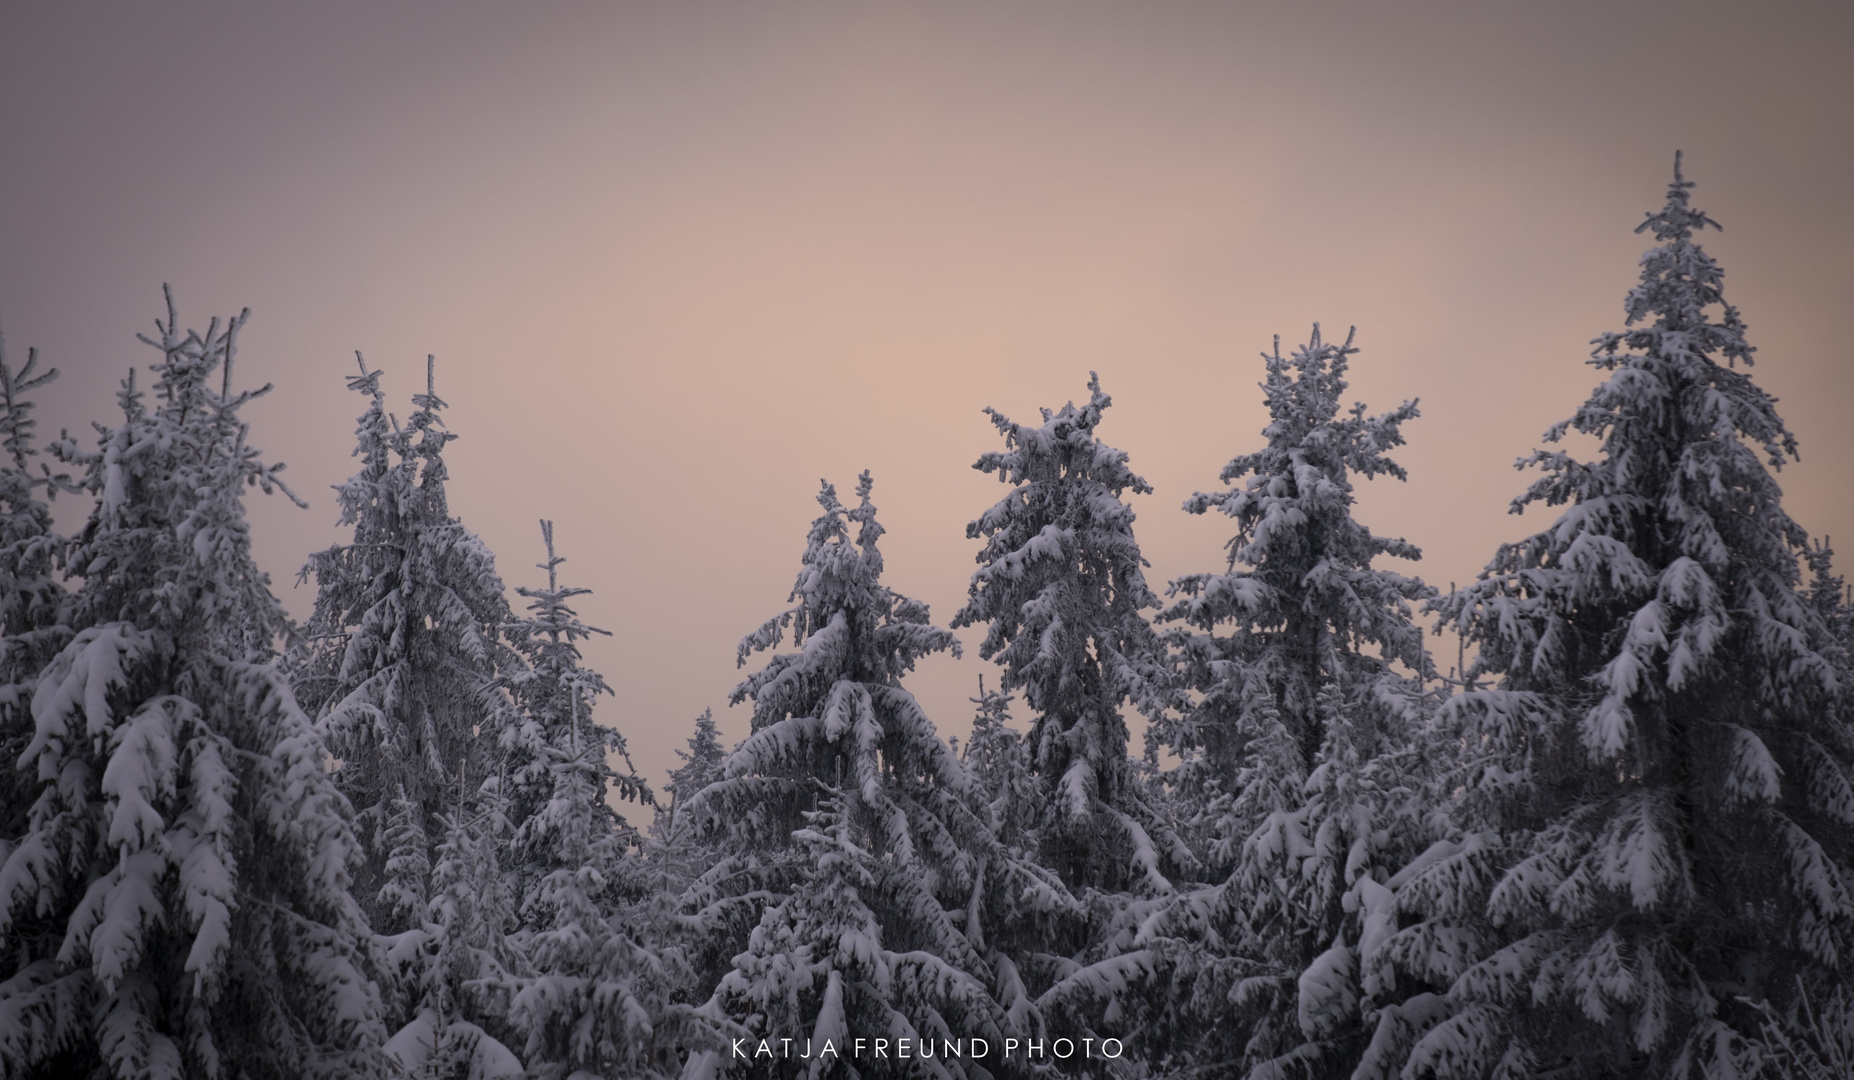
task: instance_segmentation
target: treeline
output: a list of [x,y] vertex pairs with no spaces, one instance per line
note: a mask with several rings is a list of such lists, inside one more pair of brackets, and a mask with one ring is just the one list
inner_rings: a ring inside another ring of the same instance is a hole
[[[1227,567],[1149,586],[1124,495],[1150,488],[1098,433],[1111,399],[1100,388],[1029,425],[991,412],[1004,446],[978,459],[1006,493],[967,527],[980,564],[952,628],[983,628],[980,656],[999,665],[963,743],[944,739],[903,684],[919,658],[960,646],[923,605],[886,587],[870,476],[846,499],[825,483],[788,607],[740,643],[751,734],[729,752],[704,713],[666,790],[651,790],[598,710],[611,688],[580,660],[588,636],[544,522],[546,587],[506,590],[491,552],[448,511],[443,408],[431,371],[402,423],[362,359],[356,474],[337,490],[347,541],[310,557],[315,613],[293,625],[250,555],[245,489],[293,495],[250,442],[232,372],[242,316],[184,333],[169,301],[147,387],[128,379],[95,439],[36,439],[30,395],[57,372],[0,366],[0,1077],[117,1078],[827,1076],[1712,1077],[1853,1076],[1854,610],[1827,550],[1784,513],[1773,477],[1797,444],[1748,372],[1753,357],[1677,168],[1622,329],[1594,342],[1600,386],[1546,441],[1579,431],[1601,444],[1589,462],[1554,448],[1528,458],[1538,477],[1514,503],[1557,515],[1542,532],[1500,548],[1475,584],[1446,594],[1373,562],[1420,553],[1352,518],[1354,479],[1390,475],[1415,403],[1377,415],[1344,401],[1351,339],[1266,355],[1262,439],[1184,509],[1230,520]],[[1425,646],[1425,615],[1465,642],[1466,669],[1439,673]],[[61,495],[92,501],[78,535],[56,533],[47,502]],[[1144,747],[1129,746],[1128,709],[1148,719]]]

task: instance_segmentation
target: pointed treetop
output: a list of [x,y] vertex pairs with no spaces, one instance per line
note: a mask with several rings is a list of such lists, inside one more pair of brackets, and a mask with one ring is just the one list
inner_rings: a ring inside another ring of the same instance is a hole
[[356,349],[355,354],[360,375],[347,377],[347,389],[366,394],[379,401],[382,397],[382,391],[380,387],[380,379],[384,369],[377,369],[371,372],[367,370],[362,353]]
[[[118,407],[123,414],[126,422],[132,424],[144,418],[146,414],[142,401],[143,394],[136,384],[136,369],[131,367],[119,385],[117,396]],[[109,429],[93,420],[92,425],[100,432],[105,432]]]
[[435,394],[435,354],[428,354],[427,363],[427,391],[423,394],[415,394],[411,401],[421,410],[417,415],[430,414],[432,422],[436,422],[436,413],[448,405]]
[[[1689,191],[1697,185],[1683,178],[1677,154],[1674,180],[1669,185],[1666,205],[1638,225],[1636,232],[1652,231],[1659,245],[1642,256],[1640,282],[1625,299],[1626,324],[1647,324],[1629,332],[1604,334],[1592,343],[1599,346],[1593,360],[1600,367],[1611,368],[1621,361],[1615,350],[1623,343],[1634,349],[1660,353],[1677,362],[1710,362],[1709,353],[1723,355],[1729,368],[1741,361],[1752,365],[1755,351],[1745,340],[1746,327],[1736,308],[1723,300],[1723,269],[1694,241],[1694,235],[1709,226],[1720,230],[1718,223],[1689,205]],[[1717,321],[1710,320],[1707,312],[1716,306],[1723,309]]]
[[[564,562],[565,558],[557,555],[554,547],[553,522],[543,518],[540,522],[547,558],[543,564],[536,564],[537,568],[545,570],[548,575],[548,592],[558,593],[557,567]],[[571,594],[576,595],[590,592],[590,589],[571,589]]]
[[1650,212],[1644,221],[1634,229],[1637,233],[1652,230],[1657,239],[1663,242],[1678,239],[1683,240],[1707,227],[1722,231],[1722,226],[1702,212],[1689,208],[1688,192],[1696,186],[1696,182],[1684,180],[1682,169],[1682,152],[1677,150],[1674,167],[1674,177],[1668,188],[1667,202],[1660,212]]
[[0,335],[0,447],[13,458],[16,469],[25,470],[28,456],[38,453],[31,441],[31,432],[37,423],[30,415],[35,404],[21,396],[57,379],[60,373],[56,367],[35,375],[38,358],[37,348],[29,348],[26,364],[15,374],[5,360],[4,338]]
[[[394,421],[395,433],[403,442],[402,456],[417,456],[427,459],[425,477],[441,481],[445,478],[440,455],[445,445],[458,436],[443,429],[445,425],[439,414],[449,405],[435,394],[435,355],[427,354],[427,387],[424,393],[414,394],[411,400],[415,408],[408,418],[405,428],[400,429]],[[362,389],[361,380],[351,380],[350,385],[357,389]],[[417,445],[409,442],[415,434],[421,437]],[[433,478],[430,473],[435,467],[437,475]]]
[[[1001,482],[1014,484],[1081,476],[1101,483],[1116,496],[1129,489],[1138,494],[1151,494],[1151,485],[1128,469],[1128,454],[1096,440],[1094,433],[1113,398],[1101,389],[1098,373],[1091,371],[1088,386],[1091,398],[1079,408],[1072,400],[1059,410],[1040,408],[1043,424],[1039,427],[1017,423],[994,407],[983,410],[1006,440],[1007,450],[984,453],[974,465],[977,470],[996,473]],[[979,537],[980,521],[968,525],[968,537]]]
[[712,709],[706,709],[695,721],[694,730],[687,741],[687,749],[676,749],[675,754],[684,764],[669,772],[670,781],[671,808],[681,808],[696,794],[722,776],[726,753],[721,744]]
[[[1238,562],[1260,565],[1271,538],[1288,522],[1319,506],[1347,516],[1353,500],[1350,477],[1387,475],[1404,481],[1408,474],[1387,452],[1404,444],[1401,424],[1419,415],[1414,399],[1380,416],[1368,416],[1362,402],[1342,412],[1341,399],[1348,387],[1349,358],[1358,352],[1355,327],[1338,346],[1324,341],[1319,323],[1314,323],[1308,344],[1284,356],[1276,335],[1272,351],[1263,354],[1267,376],[1261,385],[1271,418],[1261,433],[1270,441],[1267,449],[1233,458],[1219,474],[1226,486],[1246,476],[1253,477],[1245,486],[1216,493],[1196,493],[1183,504],[1188,513],[1200,514],[1215,506],[1239,522],[1239,534],[1228,545],[1232,570]],[[1350,526],[1362,538],[1361,552],[1419,559],[1421,551],[1406,542],[1381,540]]]
[[[448,505],[443,486],[449,475],[442,456],[446,444],[459,437],[447,430],[439,414],[448,404],[435,394],[435,355],[427,354],[427,388],[425,393],[413,395],[412,401],[416,408],[409,417],[406,427],[395,431],[401,457],[422,459],[423,464],[419,471],[419,485],[427,513],[435,519],[448,517]],[[418,442],[411,442],[416,435]]]
[[[594,634],[610,636],[610,631],[585,625],[578,620],[577,614],[566,602],[574,597],[590,594],[593,590],[583,587],[562,587],[557,583],[558,567],[567,560],[555,552],[553,521],[544,519],[540,523],[547,556],[546,562],[534,565],[548,573],[548,587],[543,591],[522,586],[516,588],[518,594],[531,600],[529,610],[533,612],[530,624],[549,635],[553,641],[570,643],[589,638]],[[575,649],[571,655],[576,658],[578,654]]]
[[[787,716],[807,715],[839,680],[892,687],[926,655],[944,650],[959,656],[959,643],[949,632],[932,625],[927,605],[897,592],[880,582],[884,564],[876,543],[884,532],[870,498],[873,480],[867,470],[858,478],[858,506],[845,509],[833,485],[823,480],[817,500],[824,511],[811,525],[800,571],[789,596],[792,606],[740,641],[736,666],[743,666],[751,655],[777,647],[788,632],[800,652],[773,656],[768,665],[739,684],[730,695],[731,704],[754,699],[754,731]],[[849,525],[860,526],[853,541]]]

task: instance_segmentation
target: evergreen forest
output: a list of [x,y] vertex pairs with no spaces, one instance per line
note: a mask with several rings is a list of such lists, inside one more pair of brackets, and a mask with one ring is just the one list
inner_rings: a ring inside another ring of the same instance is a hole
[[[1854,604],[1826,543],[1786,515],[1776,477],[1799,449],[1753,369],[1754,350],[1677,165],[1619,327],[1593,340],[1590,396],[1544,436],[1512,508],[1535,533],[1493,551],[1477,581],[1446,592],[1382,564],[1421,552],[1353,517],[1357,481],[1405,476],[1396,459],[1417,403],[1378,412],[1346,399],[1354,339],[1320,329],[1254,367],[1270,420],[1182,511],[1226,518],[1228,562],[1166,582],[1148,581],[1127,496],[1151,489],[1103,430],[1113,400],[1096,378],[1080,398],[1027,419],[989,411],[998,438],[975,461],[1001,494],[965,527],[979,550],[965,605],[944,624],[886,583],[874,480],[822,485],[786,607],[741,638],[731,699],[752,721],[731,749],[704,712],[666,785],[639,776],[617,725],[626,691],[583,663],[590,605],[561,552],[546,521],[535,544],[546,586],[507,588],[493,553],[447,506],[445,402],[429,362],[409,403],[393,402],[364,357],[351,370],[356,472],[336,492],[344,539],[299,568],[314,614],[291,620],[252,554],[246,497],[297,498],[253,441],[235,361],[243,314],[189,330],[169,300],[145,355],[94,432],[40,435],[32,397],[58,374],[33,353],[0,358],[0,1069],[5,1080],[1004,1077],[1489,1080],[1854,1077]],[[963,646],[989,663],[966,716],[930,717],[906,685],[921,658]],[[72,536],[53,526],[57,498],[88,511]]]

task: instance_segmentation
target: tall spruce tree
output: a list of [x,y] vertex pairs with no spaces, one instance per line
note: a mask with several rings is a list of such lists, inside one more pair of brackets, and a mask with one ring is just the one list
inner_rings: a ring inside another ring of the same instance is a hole
[[361,374],[349,378],[349,388],[369,398],[356,432],[360,471],[336,489],[342,524],[353,528],[353,540],[312,555],[301,576],[317,583],[317,600],[294,673],[299,693],[310,704],[341,764],[336,780],[354,803],[369,857],[360,879],[362,896],[377,897],[369,911],[377,931],[393,933],[418,918],[400,897],[417,889],[386,867],[394,847],[388,835],[426,835],[426,861],[435,848],[439,817],[450,810],[458,792],[473,793],[500,765],[498,739],[514,720],[504,683],[522,665],[503,632],[513,620],[491,551],[448,512],[443,447],[455,437],[443,428],[429,359],[426,393],[413,396],[414,411],[402,428],[387,413],[378,370],[369,372],[357,354]]
[[1736,367],[1753,361],[1740,314],[1722,298],[1722,271],[1694,239],[1712,221],[1691,206],[1678,159],[1665,206],[1641,225],[1657,239],[1625,304],[1628,329],[1596,338],[1593,363],[1609,376],[1548,442],[1575,430],[1601,442],[1594,462],[1552,449],[1521,461],[1545,473],[1513,504],[1566,507],[1549,529],[1501,549],[1477,583],[1440,603],[1440,611],[1479,652],[1469,674],[1496,684],[1459,695],[1443,714],[1466,761],[1443,790],[1453,794],[1455,831],[1393,878],[1403,927],[1388,947],[1399,969],[1433,989],[1384,1014],[1374,1063],[1401,1061],[1404,1076],[1745,1076],[1761,1000],[1782,1011],[1800,988],[1818,995],[1849,977],[1854,917],[1848,882],[1854,847],[1854,741],[1838,705],[1829,626],[1798,589],[1805,534],[1784,512],[1772,473],[1797,451],[1769,396]]
[[1146,802],[1131,775],[1127,753],[1128,731],[1119,709],[1158,675],[1160,649],[1143,612],[1159,604],[1143,579],[1144,561],[1132,531],[1133,512],[1120,496],[1152,489],[1128,467],[1126,454],[1101,442],[1094,432],[1111,400],[1091,374],[1088,403],[1044,411],[1042,426],[1019,425],[993,408],[986,411],[1006,441],[1006,450],[984,454],[974,466],[1012,487],[1010,493],[967,527],[968,537],[984,541],[965,607],[953,618],[953,627],[989,623],[980,655],[1002,665],[1001,691],[1022,690],[1035,718],[1029,737],[1032,765],[1042,784],[1038,831],[1042,860],[1074,888],[1169,892],[1166,870],[1190,864],[1192,857]]
[[[922,656],[958,647],[950,632],[931,626],[926,606],[881,585],[880,535],[867,472],[858,485],[859,506],[846,509],[825,483],[789,608],[741,642],[740,659],[776,647],[789,631],[799,651],[779,654],[735,689],[734,701],[753,699],[752,733],[729,758],[725,777],[694,796],[688,813],[709,830],[726,830],[733,853],[691,891],[698,899],[729,881],[773,883],[779,891],[762,895],[763,913],[717,990],[717,1002],[757,1040],[810,1042],[812,1059],[762,1058],[754,1068],[778,1075],[830,1075],[849,1052],[847,1039],[866,1034],[910,1041],[928,1055],[943,1051],[942,1040],[990,1039],[993,1047],[1020,1022],[1035,1022],[1009,959],[989,950],[985,932],[989,902],[1006,893],[1019,905],[1062,904],[1060,884],[1003,854],[993,837],[982,793],[900,682]],[[952,1076],[975,1075],[971,1060],[940,1057],[932,1065]],[[783,881],[751,874],[755,851],[764,865],[783,868]],[[702,915],[725,927],[733,916],[723,904],[707,904]]]
[[53,446],[97,503],[68,554],[70,575],[79,581],[68,616],[74,635],[40,675],[32,700],[34,736],[16,764],[35,794],[27,830],[0,868],[0,940],[7,941],[0,984],[0,1071],[10,1077],[344,1077],[376,1074],[382,1030],[365,922],[348,889],[356,849],[346,804],[326,773],[324,747],[277,666],[274,647],[289,625],[252,558],[241,496],[246,485],[278,491],[280,465],[264,464],[249,443],[241,406],[266,391],[232,392],[232,365],[242,316],[183,335],[169,296],[167,320],[159,323],[152,404],[130,374],[119,397],[123,418],[88,452],[66,437]]
[[1161,617],[1184,625],[1165,635],[1174,648],[1182,686],[1200,695],[1177,700],[1178,714],[1152,726],[1151,737],[1166,744],[1181,760],[1173,780],[1196,793],[1211,814],[1199,823],[1210,868],[1227,872],[1264,816],[1302,801],[1302,784],[1317,768],[1334,720],[1320,698],[1329,688],[1341,688],[1347,708],[1406,713],[1418,693],[1407,677],[1429,674],[1421,631],[1412,621],[1412,603],[1434,595],[1421,581],[1371,565],[1379,556],[1420,559],[1420,550],[1403,540],[1378,537],[1352,518],[1353,477],[1406,476],[1386,452],[1403,443],[1401,425],[1418,414],[1414,401],[1372,418],[1361,403],[1342,411],[1353,336],[1340,346],[1323,341],[1317,324],[1307,345],[1284,357],[1278,347],[1263,355],[1267,376],[1261,385],[1270,416],[1266,449],[1232,459],[1219,476],[1227,490],[1193,495],[1183,507],[1193,515],[1217,511],[1232,519],[1238,533],[1228,541],[1229,568],[1222,574],[1193,574],[1171,584],[1178,599]]
[[[724,778],[727,757],[711,709],[704,709],[679,756],[683,764],[669,772],[668,802],[659,804],[643,848],[643,862],[652,893],[640,906],[639,920],[673,948],[678,984],[663,988],[675,999],[704,1002],[699,1016],[716,1037],[726,1025],[714,1023],[718,1015],[713,991],[732,966],[732,962],[769,894],[742,881],[764,886],[788,879],[751,859],[741,880],[711,874],[721,862],[738,866],[728,833],[690,811],[699,793]],[[683,1076],[691,1079],[718,1074],[726,1067],[716,1038],[716,1050],[691,1049]],[[774,866],[790,861],[773,859]]]
[[1111,956],[1072,976],[1056,993],[1120,999],[1121,1024],[1141,1037],[1136,1047],[1158,1068],[1219,1061],[1258,1076],[1347,1076],[1367,1034],[1354,1004],[1388,992],[1379,955],[1390,922],[1388,877],[1423,841],[1419,740],[1429,663],[1412,605],[1434,594],[1419,580],[1372,564],[1380,557],[1420,558],[1413,544],[1375,535],[1352,517],[1355,477],[1405,476],[1387,452],[1403,443],[1402,424],[1418,415],[1413,401],[1376,417],[1342,403],[1353,345],[1324,342],[1316,325],[1308,344],[1290,354],[1265,353],[1266,448],[1233,459],[1222,471],[1223,492],[1194,494],[1183,506],[1189,513],[1223,512],[1235,525],[1226,572],[1181,577],[1162,619],[1183,624],[1167,634],[1179,676],[1173,711],[1148,730],[1181,761],[1167,777],[1198,810],[1193,824],[1214,884],[1136,907]]
[[504,741],[519,724],[508,687],[527,670],[506,635],[514,620],[490,549],[448,512],[444,448],[455,436],[444,429],[432,360],[428,358],[426,388],[403,427],[387,411],[379,377],[357,354],[358,372],[347,384],[369,400],[356,431],[361,470],[336,489],[342,524],[353,528],[352,541],[312,555],[301,575],[317,582],[316,606],[292,665],[293,680],[339,763],[333,779],[353,803],[365,855],[355,883],[375,932],[387,937],[396,976],[388,1006],[398,1032],[390,1046],[402,1062],[419,1047],[421,1068],[488,1069],[508,1053],[488,1043],[509,1035],[504,1012],[474,998],[465,985],[495,975],[509,955],[503,936],[514,916],[515,891],[474,885],[493,877],[513,824],[504,768]]
[[[653,889],[679,901],[687,888],[714,867],[726,854],[726,834],[702,828],[688,813],[689,805],[700,792],[724,778],[727,755],[721,744],[718,729],[710,708],[695,719],[694,728],[683,750],[675,751],[684,764],[669,772],[668,802],[658,804],[642,851]],[[697,951],[705,956],[710,979],[703,985],[711,987],[732,955],[720,956],[726,942],[709,938]],[[666,911],[669,922],[679,917]]]

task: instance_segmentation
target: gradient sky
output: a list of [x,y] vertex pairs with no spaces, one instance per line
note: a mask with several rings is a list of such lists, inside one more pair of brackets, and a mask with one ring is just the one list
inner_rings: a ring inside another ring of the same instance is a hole
[[[784,606],[821,476],[847,489],[873,469],[890,583],[949,619],[963,601],[976,547],[963,527],[1003,492],[970,464],[1000,444],[981,407],[1024,419],[1083,394],[1092,369],[1116,400],[1100,430],[1157,489],[1134,500],[1152,583],[1223,566],[1224,520],[1185,516],[1178,504],[1261,439],[1260,350],[1301,341],[1317,319],[1331,337],[1359,327],[1353,393],[1376,411],[1421,398],[1401,459],[1411,479],[1364,484],[1359,519],[1425,548],[1415,572],[1439,586],[1471,580],[1499,543],[1545,526],[1543,513],[1505,514],[1527,479],[1511,466],[1594,385],[1587,342],[1619,321],[1645,240],[1630,230],[1661,203],[1675,148],[1684,149],[1698,204],[1727,228],[1706,238],[1760,353],[1755,373],[1802,441],[1803,461],[1780,474],[1791,514],[1854,551],[1854,362],[1838,316],[1854,289],[1854,7],[1845,3],[1420,3],[58,4],[12,0],[0,6],[0,324],[15,365],[32,344],[66,376],[43,396],[44,433],[104,418],[171,281],[188,325],[250,306],[238,378],[277,389],[248,411],[254,438],[313,508],[253,496],[257,554],[299,618],[313,595],[290,584],[307,553],[340,539],[330,486],[348,475],[358,397],[343,388],[360,348],[403,416],[433,352],[451,429],[451,507],[493,547],[510,586],[541,583],[538,517],[552,517],[583,618],[614,633],[586,651],[619,693],[599,714],[625,731],[640,769],[659,784],[696,713],[712,705],[730,738],[745,734],[746,709],[726,707],[737,640]],[[965,660],[933,659],[910,684],[945,734],[964,734],[981,663],[972,629]]]

